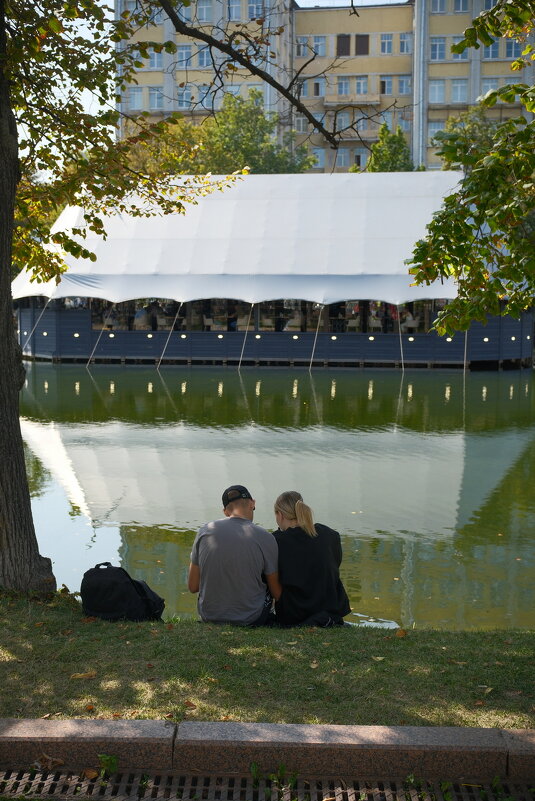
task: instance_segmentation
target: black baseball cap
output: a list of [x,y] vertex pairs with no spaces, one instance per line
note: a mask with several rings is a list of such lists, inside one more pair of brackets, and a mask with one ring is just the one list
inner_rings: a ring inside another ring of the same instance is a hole
[[223,508],[227,508],[227,505],[237,500],[244,499],[249,499],[253,500],[251,495],[247,488],[241,485],[232,485],[223,492],[222,498]]

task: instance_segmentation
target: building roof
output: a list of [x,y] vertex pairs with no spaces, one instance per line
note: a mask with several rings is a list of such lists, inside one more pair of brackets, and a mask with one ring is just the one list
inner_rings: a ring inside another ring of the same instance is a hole
[[[42,294],[49,297],[90,296],[116,301],[149,297],[172,298],[181,302],[211,297],[234,298],[252,303],[281,298],[296,298],[326,304],[348,299],[375,299],[397,304],[417,299],[456,296],[455,284],[446,282],[427,287],[413,287],[406,263],[417,240],[423,236],[434,212],[438,210],[445,195],[454,189],[462,175],[457,172],[429,172],[279,175],[246,175],[229,188],[200,198],[197,205],[187,205],[186,213],[146,218],[117,214],[106,219],[107,239],[89,232],[83,244],[97,255],[96,263],[64,254],[68,269],[57,285],[54,280],[44,284],[32,283],[24,272],[13,281],[13,298]],[[83,226],[83,209],[69,206],[61,215],[53,228],[60,230]]]

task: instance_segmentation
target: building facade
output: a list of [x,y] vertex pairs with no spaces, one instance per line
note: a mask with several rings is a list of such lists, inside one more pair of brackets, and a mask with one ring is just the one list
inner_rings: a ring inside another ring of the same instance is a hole
[[[254,88],[263,91],[265,108],[279,113],[281,132],[295,130],[297,144],[305,143],[316,157],[315,172],[346,171],[354,164],[364,169],[373,143],[383,122],[393,129],[399,125],[405,133],[415,165],[439,169],[440,162],[432,145],[433,136],[444,127],[447,119],[469,109],[482,94],[510,82],[534,83],[534,66],[517,73],[511,71],[511,61],[520,55],[524,45],[512,39],[500,39],[485,47],[467,49],[460,55],[450,50],[480,11],[491,7],[495,0],[422,0],[345,5],[325,5],[338,0],[321,0],[310,7],[288,0],[195,0],[180,12],[193,23],[207,28],[215,37],[246,30],[267,40],[255,57],[272,76],[286,85],[294,78],[305,106],[331,130],[339,131],[339,150],[332,149],[312,128],[305,115],[295,113],[273,88],[237,65],[225,63],[223,56],[188,38],[176,34],[165,14],[155,15],[152,25],[137,34],[138,38],[159,41],[176,40],[177,54],[153,52],[144,68],[139,71],[138,84],[131,86],[119,105],[126,115],[147,111],[155,117],[178,111],[198,121],[219,107],[225,92],[244,97]],[[487,112],[490,118],[503,119],[522,113],[520,103],[499,103]],[[116,0],[117,13],[136,8],[136,0]]]

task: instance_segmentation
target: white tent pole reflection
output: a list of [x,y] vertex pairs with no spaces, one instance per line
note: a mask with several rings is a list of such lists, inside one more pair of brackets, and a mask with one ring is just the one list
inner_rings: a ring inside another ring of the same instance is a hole
[[170,339],[175,328],[176,322],[183,304],[182,305],[182,301],[179,305],[172,324],[161,355],[157,364],[157,369],[159,372],[161,364],[169,343]]
[[313,345],[310,361],[309,368],[309,373],[312,369],[312,367],[314,356],[318,335],[321,319],[324,307],[322,304],[319,312],[318,319]]
[[245,333],[243,340],[238,367],[238,372],[241,368],[241,366],[247,338],[249,330],[254,304],[255,303],[251,303],[251,305]]

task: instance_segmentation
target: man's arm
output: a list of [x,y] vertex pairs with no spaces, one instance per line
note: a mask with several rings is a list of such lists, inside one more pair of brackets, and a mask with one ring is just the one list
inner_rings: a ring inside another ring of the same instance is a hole
[[280,599],[282,592],[282,586],[279,581],[278,572],[273,573],[265,575],[268,587],[274,599],[277,601]]
[[190,562],[188,576],[188,588],[190,592],[195,593],[199,592],[200,582],[200,573],[199,566],[194,564]]

